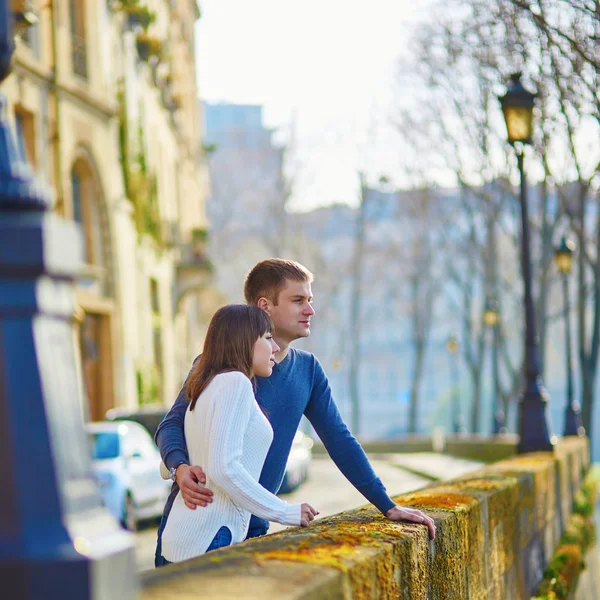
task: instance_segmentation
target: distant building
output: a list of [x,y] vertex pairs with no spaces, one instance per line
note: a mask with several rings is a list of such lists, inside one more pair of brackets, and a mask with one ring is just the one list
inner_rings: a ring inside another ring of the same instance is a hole
[[209,164],[211,184],[211,191],[207,204],[207,212],[211,225],[211,254],[215,263],[218,282],[225,296],[233,300],[240,300],[244,276],[257,260],[282,254],[286,227],[285,203],[287,199],[283,171],[284,149],[273,142],[273,130],[264,127],[262,107],[253,105],[217,104],[204,104],[203,109],[205,120],[205,147],[209,149]]

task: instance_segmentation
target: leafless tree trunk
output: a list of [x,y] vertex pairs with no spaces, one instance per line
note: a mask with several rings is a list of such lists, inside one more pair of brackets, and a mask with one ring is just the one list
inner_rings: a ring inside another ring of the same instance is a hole
[[363,270],[363,261],[365,244],[366,205],[368,196],[364,175],[361,171],[359,175],[360,187],[359,208],[357,215],[354,243],[354,255],[352,267],[352,290],[350,312],[350,345],[349,368],[348,374],[352,411],[351,425],[353,434],[359,436],[361,418],[360,411],[360,388],[359,390],[361,347],[360,349],[361,326],[360,318]]
[[418,432],[418,408],[420,404],[421,388],[424,371],[426,352],[430,337],[434,316],[434,301],[438,288],[438,278],[434,270],[431,228],[436,226],[433,216],[436,207],[433,190],[421,189],[414,192],[411,199],[407,219],[416,235],[412,243],[410,261],[414,267],[409,277],[409,304],[411,327],[411,342],[413,353],[413,366],[410,382],[409,433],[414,434]]

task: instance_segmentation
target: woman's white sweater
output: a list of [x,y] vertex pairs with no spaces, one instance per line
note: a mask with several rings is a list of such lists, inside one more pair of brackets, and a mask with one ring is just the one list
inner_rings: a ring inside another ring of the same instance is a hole
[[257,482],[273,438],[273,429],[256,402],[250,380],[242,373],[236,371],[217,375],[199,397],[193,411],[187,411],[185,418],[185,435],[191,464],[202,466],[206,475],[206,487],[213,491],[213,503],[191,510],[186,507],[180,493],[176,497],[162,537],[162,551],[164,558],[172,562],[178,562],[204,553],[220,528],[226,525],[232,532],[232,544],[245,540],[251,515],[288,525],[299,525],[301,521],[301,504],[290,505],[265,489]]

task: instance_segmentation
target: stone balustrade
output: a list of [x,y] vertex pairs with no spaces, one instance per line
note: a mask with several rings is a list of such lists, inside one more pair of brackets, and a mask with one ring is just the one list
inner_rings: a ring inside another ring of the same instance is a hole
[[586,438],[565,438],[558,443],[554,453],[526,454],[500,461],[455,480],[433,484],[415,492],[395,497],[397,504],[421,508],[436,519],[437,531],[436,540],[430,543],[424,526],[389,522],[370,505],[319,520],[308,529],[295,528],[213,552],[193,560],[142,574],[143,600],[202,598],[206,600],[234,598],[308,600],[401,598],[409,600],[528,599],[534,593],[571,512],[574,494],[580,487],[589,466],[589,450]]

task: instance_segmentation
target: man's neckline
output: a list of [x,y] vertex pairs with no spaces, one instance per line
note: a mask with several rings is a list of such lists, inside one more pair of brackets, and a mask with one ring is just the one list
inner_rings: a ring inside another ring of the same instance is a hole
[[281,362],[277,363],[274,364],[273,369],[275,371],[279,371],[286,366],[287,362],[290,360],[290,356],[294,349],[290,348],[289,348],[287,353],[285,357]]

